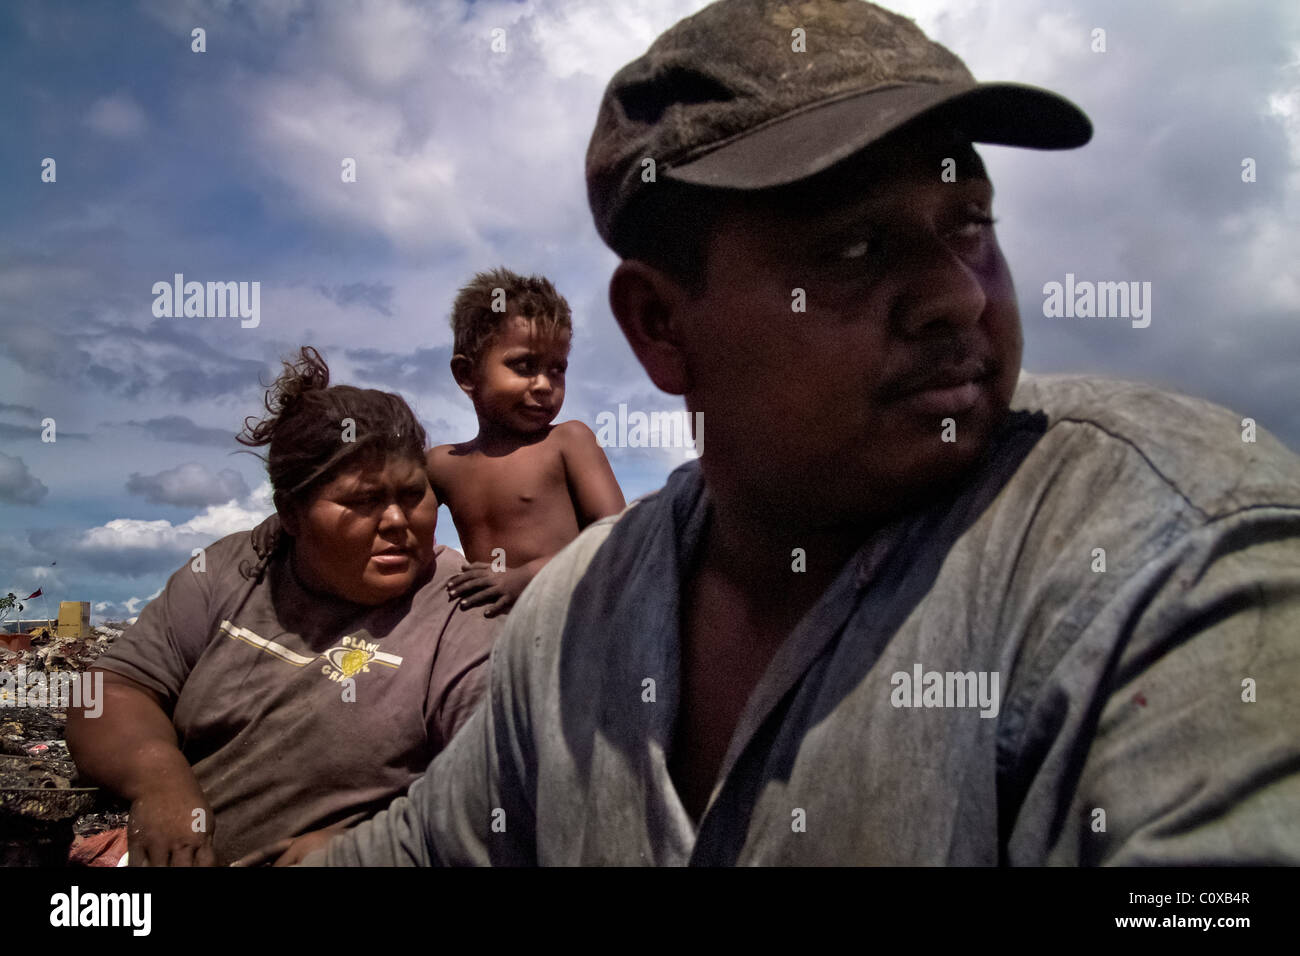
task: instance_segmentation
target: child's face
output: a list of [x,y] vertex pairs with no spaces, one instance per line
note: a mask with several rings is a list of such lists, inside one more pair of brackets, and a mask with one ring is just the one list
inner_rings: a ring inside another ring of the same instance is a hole
[[559,412],[563,403],[570,336],[567,331],[559,331],[552,335],[539,334],[533,321],[521,316],[510,316],[475,364],[473,376],[474,387],[472,395],[479,417],[504,428],[521,433],[532,433],[547,427]]

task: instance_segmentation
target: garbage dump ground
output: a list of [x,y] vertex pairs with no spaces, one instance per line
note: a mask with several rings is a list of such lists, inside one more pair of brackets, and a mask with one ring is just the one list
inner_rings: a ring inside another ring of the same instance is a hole
[[[94,628],[87,638],[60,638],[39,630],[25,639],[8,634],[0,645],[0,865],[67,866],[71,853],[74,865],[90,863],[107,844],[107,832],[126,825],[128,804],[80,779],[66,747],[65,732],[67,713],[56,693],[35,693],[67,684],[74,675],[84,674],[122,632],[125,624],[111,622]],[[21,678],[25,685],[21,692],[14,689]]]

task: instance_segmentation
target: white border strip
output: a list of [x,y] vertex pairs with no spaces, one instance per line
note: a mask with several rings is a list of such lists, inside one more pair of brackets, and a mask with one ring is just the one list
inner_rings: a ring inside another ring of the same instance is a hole
[[279,644],[261,637],[248,629],[237,626],[227,620],[223,620],[218,628],[229,636],[266,652],[284,661],[297,666],[303,666],[313,663],[318,657],[308,657],[297,653]]

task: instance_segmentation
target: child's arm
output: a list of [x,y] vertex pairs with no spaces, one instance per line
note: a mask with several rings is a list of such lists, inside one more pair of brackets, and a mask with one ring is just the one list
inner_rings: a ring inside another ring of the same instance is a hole
[[[569,421],[555,427],[554,435],[561,440],[560,450],[564,463],[567,482],[580,529],[603,517],[621,512],[625,506],[625,500],[611,468],[592,431],[581,422]],[[531,580],[553,556],[548,554],[506,571],[491,572],[489,562],[469,563],[460,575],[453,577],[448,584],[449,594],[462,599],[462,607],[470,608],[486,604],[485,615],[490,617],[508,610]]]
[[455,446],[451,445],[440,445],[429,450],[426,454],[426,470],[431,486],[440,505],[446,504],[445,495],[445,483],[443,479],[443,467],[449,452]]
[[564,443],[561,447],[565,464],[566,474],[580,529],[604,517],[620,513],[626,506],[626,502],[609,463],[590,428],[580,421],[568,421],[556,428],[565,430]]

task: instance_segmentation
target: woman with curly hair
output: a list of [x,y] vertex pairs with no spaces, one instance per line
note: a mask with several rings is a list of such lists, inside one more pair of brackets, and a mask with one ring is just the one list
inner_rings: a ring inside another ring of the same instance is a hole
[[82,773],[130,801],[129,858],[131,865],[211,865],[236,861],[292,863],[329,833],[367,819],[405,791],[479,704],[498,621],[462,609],[446,595],[446,583],[464,564],[461,554],[434,543],[438,501],[424,471],[426,435],[405,401],[396,394],[329,384],[329,369],[316,351],[306,346],[266,393],[267,417],[247,420],[241,443],[266,449],[276,514],[254,529],[219,539],[172,575],[165,588],[95,667],[105,673],[103,716],[69,715],[68,744]]

